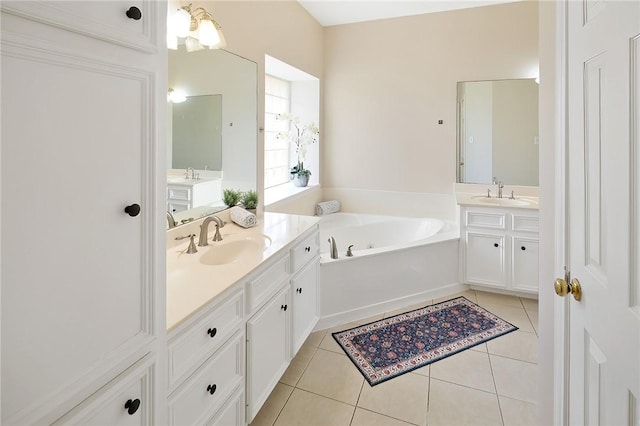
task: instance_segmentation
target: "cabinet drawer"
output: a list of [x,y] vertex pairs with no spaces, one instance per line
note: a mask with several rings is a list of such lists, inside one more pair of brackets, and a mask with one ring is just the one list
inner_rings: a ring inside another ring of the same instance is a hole
[[530,216],[512,215],[512,227],[513,231],[517,231],[536,232],[536,234],[539,230],[539,221],[538,217]]
[[54,423],[56,425],[151,425],[155,423],[153,417],[153,360],[152,356],[147,356],[132,366],[115,379],[99,390],[93,395]]
[[210,355],[214,352],[236,331],[241,328],[244,314],[243,305],[243,292],[238,292],[228,300],[217,306],[203,318],[183,332],[178,332],[176,337],[170,339],[168,350],[169,386],[171,387],[180,381]]
[[309,261],[318,255],[319,251],[319,234],[316,232],[306,238],[291,249],[292,268],[293,274]]
[[190,188],[176,187],[168,187],[168,199],[173,200],[191,200],[191,196],[192,192]]
[[469,227],[478,227],[485,228],[502,229],[506,229],[506,218],[505,214],[484,212],[472,211],[466,211],[466,225]]
[[169,397],[169,423],[175,425],[192,425],[205,423],[212,415],[244,381],[243,372],[243,334],[239,332],[217,352],[179,388]]
[[209,426],[232,426],[234,425],[239,426],[245,424],[244,419],[245,403],[244,394],[240,388],[229,400],[206,424]]
[[248,311],[252,312],[268,299],[289,277],[289,264],[290,260],[288,255],[277,260],[264,272],[248,282],[247,292]]

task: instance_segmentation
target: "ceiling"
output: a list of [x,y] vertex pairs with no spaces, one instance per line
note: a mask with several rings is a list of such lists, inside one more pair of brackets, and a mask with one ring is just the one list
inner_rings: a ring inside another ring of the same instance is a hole
[[322,26],[328,26],[360,22],[397,17],[415,15],[482,6],[512,2],[521,0],[396,0],[297,0]]

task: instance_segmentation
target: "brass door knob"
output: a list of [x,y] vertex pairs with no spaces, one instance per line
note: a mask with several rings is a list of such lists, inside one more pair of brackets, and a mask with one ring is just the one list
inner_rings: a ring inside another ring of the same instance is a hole
[[573,278],[570,283],[567,283],[565,279],[559,278],[555,280],[555,284],[554,286],[556,294],[562,297],[570,293],[572,294],[576,301],[580,301],[582,294],[581,286],[577,278]]

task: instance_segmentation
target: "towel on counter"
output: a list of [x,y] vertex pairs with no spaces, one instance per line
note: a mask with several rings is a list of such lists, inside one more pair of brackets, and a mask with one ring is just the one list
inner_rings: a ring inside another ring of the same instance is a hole
[[331,200],[329,201],[321,202],[317,204],[316,211],[316,216],[321,216],[333,213],[339,212],[341,207],[339,201],[335,200]]
[[233,222],[245,228],[248,228],[257,225],[257,219],[256,215],[238,206],[235,206],[230,209],[230,217]]

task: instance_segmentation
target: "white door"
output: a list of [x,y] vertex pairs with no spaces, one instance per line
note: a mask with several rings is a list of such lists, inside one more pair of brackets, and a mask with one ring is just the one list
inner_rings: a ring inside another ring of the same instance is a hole
[[569,264],[571,276],[579,280],[582,290],[582,300],[578,301],[568,294],[569,333],[569,423],[573,425],[638,425],[640,421],[640,353],[638,345],[640,333],[638,261],[640,236],[640,187],[635,180],[640,173],[634,172],[640,165],[638,154],[640,63],[640,0],[614,0],[610,1],[567,1],[567,62],[569,169]]

